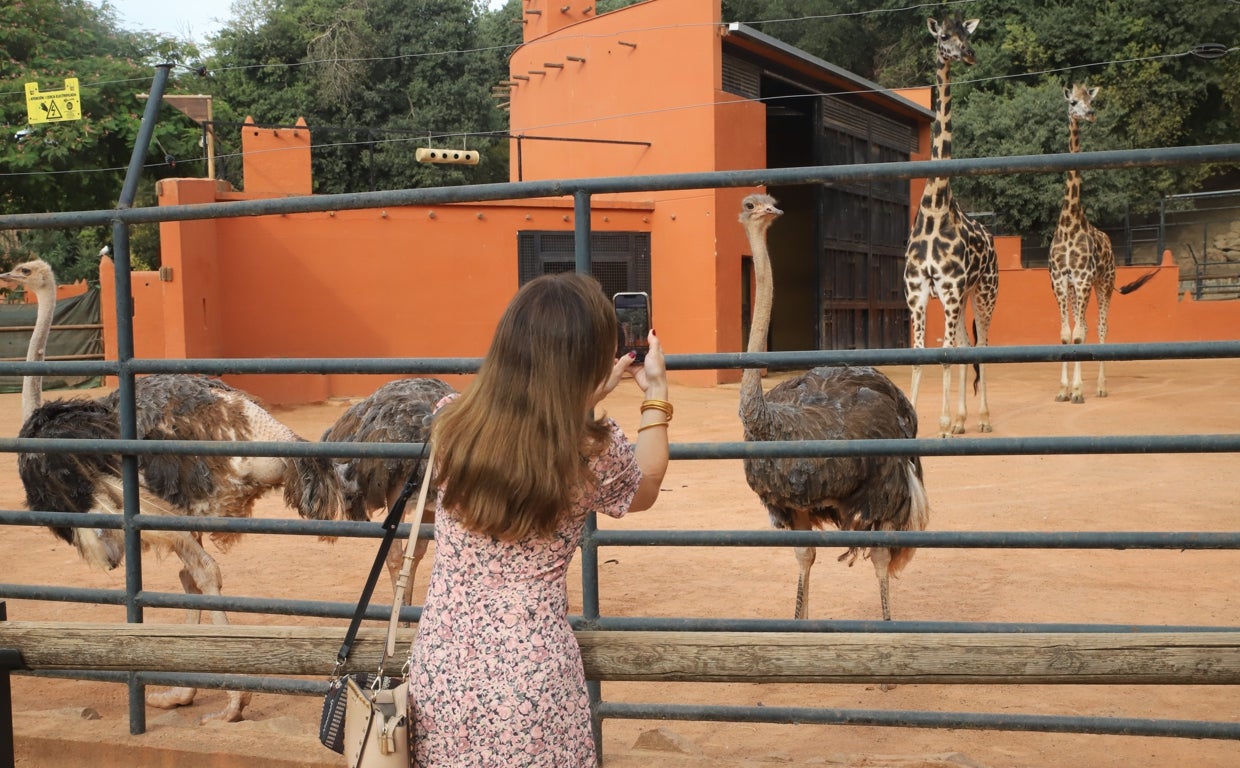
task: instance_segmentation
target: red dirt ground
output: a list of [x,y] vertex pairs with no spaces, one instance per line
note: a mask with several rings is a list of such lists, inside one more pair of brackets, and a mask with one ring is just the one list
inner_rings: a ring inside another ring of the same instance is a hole
[[[1240,625],[1240,552],[955,550],[923,549],[893,587],[893,614],[900,620]],[[608,768],[738,766],[983,766],[987,768],[1179,766],[1222,768],[1240,765],[1240,746],[1228,741],[963,730],[611,720],[604,723],[604,759]],[[925,460],[932,529],[1022,531],[1234,531],[1237,458],[1229,454],[931,458]],[[312,766],[340,764],[316,742],[318,699],[256,693],[244,723],[196,726],[194,717],[222,705],[224,693],[206,690],[184,714],[148,710],[148,733],[129,736],[125,688],[119,685],[16,676],[12,682],[19,767],[54,766]],[[1075,405],[1054,403],[1058,365],[992,365],[989,372],[994,436],[1215,433],[1240,433],[1240,361],[1117,362],[1108,366],[1110,397]],[[867,685],[607,684],[602,689],[607,700],[1016,713],[1214,720],[1240,718],[1240,691],[1230,686],[900,686],[886,693]],[[603,551],[602,608],[604,615],[791,617],[796,568],[792,552],[779,549],[617,548]],[[374,541],[252,536],[219,557],[227,594],[354,601],[372,558]],[[610,527],[763,529],[766,515],[743,479],[740,461],[675,462],[656,508]],[[44,529],[0,528],[0,582],[122,588],[123,574],[94,572]],[[876,583],[868,563],[847,569],[824,550],[814,570],[811,615],[816,618],[877,619],[880,615]],[[740,440],[736,385],[713,388],[674,387],[673,441]],[[10,619],[124,621],[121,608],[9,600]],[[276,412],[278,417],[312,440],[348,405],[331,402]],[[0,509],[20,509],[24,499],[11,454],[0,455]],[[933,435],[937,422],[939,373],[930,368],[919,405],[923,436]],[[636,424],[638,390],[627,383],[604,405],[626,428]],[[144,570],[148,589],[178,591],[177,563],[150,560]],[[18,395],[0,395],[0,432],[16,435],[21,417]],[[260,503],[261,516],[292,516],[274,495]],[[288,623],[296,619],[234,614],[236,623]],[[148,610],[147,621],[181,622],[179,611]],[[569,580],[573,611],[580,611],[577,573]],[[907,388],[908,369],[890,369],[897,383]],[[418,599],[430,568],[423,568],[414,591]]]

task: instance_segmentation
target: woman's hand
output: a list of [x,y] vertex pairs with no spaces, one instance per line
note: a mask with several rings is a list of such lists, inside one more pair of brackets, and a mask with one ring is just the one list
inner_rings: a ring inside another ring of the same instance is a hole
[[652,329],[648,334],[649,347],[644,364],[635,363],[635,353],[630,352],[617,358],[609,375],[599,386],[590,404],[592,409],[616,388],[623,376],[627,373],[631,374],[647,398],[666,399],[668,390],[664,357],[661,343]]
[[652,328],[648,335],[649,348],[643,364],[631,364],[628,369],[647,399],[667,399],[668,389],[665,360],[660,341]]

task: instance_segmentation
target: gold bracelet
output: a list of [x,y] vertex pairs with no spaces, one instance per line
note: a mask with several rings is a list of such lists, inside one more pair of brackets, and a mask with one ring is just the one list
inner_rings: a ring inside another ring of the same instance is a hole
[[643,431],[651,428],[663,426],[664,427],[669,427],[669,421],[661,421],[645,425],[639,427],[637,431],[639,433]]
[[669,402],[664,400],[650,399],[646,399],[641,403],[640,410],[643,413],[650,409],[658,410],[665,414],[669,423],[673,416],[673,405]]

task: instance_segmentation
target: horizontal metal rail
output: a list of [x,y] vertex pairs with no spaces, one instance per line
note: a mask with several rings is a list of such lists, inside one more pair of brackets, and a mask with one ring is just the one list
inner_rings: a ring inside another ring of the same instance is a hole
[[[1144,531],[943,531],[635,530],[596,530],[590,541],[600,546],[751,547],[915,547],[919,548],[1220,550],[1240,549],[1240,532]],[[352,538],[382,538],[383,529],[379,522],[333,521],[140,514],[132,519],[137,530],[218,532]],[[0,510],[0,525],[38,525],[89,528],[123,529],[123,517],[107,514]],[[434,539],[433,524],[419,526],[421,538]],[[404,523],[398,527],[397,537],[408,538],[412,524]]]
[[[921,365],[982,363],[1091,362],[1240,358],[1240,340],[1221,341],[1127,343],[1066,345],[1062,344],[908,349],[893,348],[745,353],[700,353],[667,355],[668,370],[683,370],[763,368],[774,370],[799,370],[825,365]],[[253,358],[151,359],[135,358],[126,364],[134,374],[303,374],[352,373],[407,375],[469,374],[476,372],[482,358],[462,357],[458,358]],[[0,364],[0,375],[116,375],[121,365],[115,360],[92,362],[52,362],[5,361]]]
[[274,199],[68,212],[0,215],[0,229],[45,229],[192,220],[388,207],[572,196],[578,193],[599,194],[744,187],[762,187],[793,184],[1035,173],[1191,165],[1240,161],[1240,144],[1213,145],[1010,156],[999,157],[763,169],[499,183],[291,197]]
[[[1240,434],[1148,435],[1015,437],[1011,438],[942,438],[725,442],[709,443],[671,443],[671,459],[716,460],[767,457],[872,456],[877,455],[912,456],[968,456],[1082,454],[1219,453],[1240,452]],[[419,457],[421,443],[249,442],[216,441],[23,438],[0,438],[0,452],[21,453],[322,457]]]
[[1029,715],[959,712],[932,712],[916,710],[874,710],[797,707],[643,704],[602,701],[598,706],[598,715],[605,718],[623,719],[713,721],[785,724],[815,724],[1018,731],[1191,738],[1200,739],[1240,739],[1240,723],[1111,717]]

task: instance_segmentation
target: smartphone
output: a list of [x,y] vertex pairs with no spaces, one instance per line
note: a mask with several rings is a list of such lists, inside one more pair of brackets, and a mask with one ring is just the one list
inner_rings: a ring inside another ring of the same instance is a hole
[[649,348],[648,335],[651,328],[651,311],[649,294],[642,292],[622,292],[614,294],[613,300],[618,322],[618,334],[617,345],[618,355],[624,355],[631,351],[637,352],[635,362],[642,363]]

